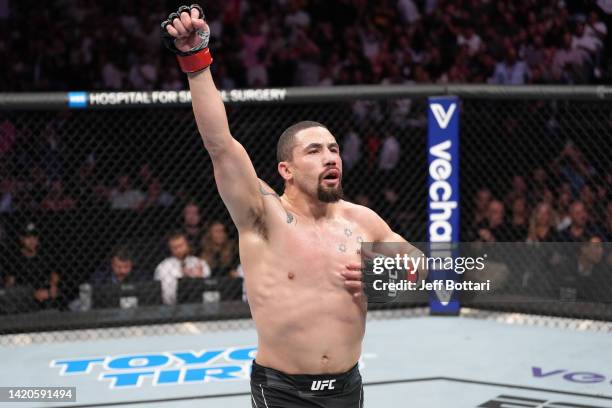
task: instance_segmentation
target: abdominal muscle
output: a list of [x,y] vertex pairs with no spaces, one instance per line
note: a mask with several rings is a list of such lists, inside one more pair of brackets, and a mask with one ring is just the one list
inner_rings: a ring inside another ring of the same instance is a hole
[[[259,342],[256,360],[259,365],[273,368],[288,374],[322,374],[346,372],[356,364],[361,353],[361,344],[365,330],[365,304],[362,299],[355,299],[343,288],[321,278],[315,285],[311,279],[305,279],[298,274],[291,280],[285,274],[274,271],[267,274],[252,285],[247,284],[247,290],[250,306],[257,329]],[[266,287],[266,281],[271,284]],[[311,270],[314,275],[319,274]]]

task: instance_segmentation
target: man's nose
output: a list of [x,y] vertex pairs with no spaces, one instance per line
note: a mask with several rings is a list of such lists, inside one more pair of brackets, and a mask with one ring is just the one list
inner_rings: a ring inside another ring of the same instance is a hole
[[328,151],[325,156],[324,159],[324,164],[327,166],[337,166],[338,162],[338,158],[337,155],[333,154],[332,152]]

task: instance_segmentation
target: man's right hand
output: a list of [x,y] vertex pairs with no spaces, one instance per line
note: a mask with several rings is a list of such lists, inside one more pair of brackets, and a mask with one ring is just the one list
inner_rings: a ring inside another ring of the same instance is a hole
[[197,47],[204,41],[198,31],[209,33],[209,28],[203,18],[203,12],[199,6],[194,5],[190,7],[183,6],[179,8],[177,12],[169,15],[168,19],[163,23],[166,31],[170,36],[174,38],[174,43],[177,49],[183,52],[188,52],[192,49]]

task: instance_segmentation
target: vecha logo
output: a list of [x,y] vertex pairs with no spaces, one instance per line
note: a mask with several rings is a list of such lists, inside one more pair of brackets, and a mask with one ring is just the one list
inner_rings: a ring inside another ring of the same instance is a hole
[[[429,98],[428,133],[428,222],[427,235],[429,243],[429,256],[435,258],[457,257],[455,245],[459,240],[460,213],[459,202],[459,101],[457,97],[451,96]],[[454,297],[454,290],[434,289],[434,293],[430,295],[430,306],[433,314],[454,314],[458,312],[459,306],[458,300]],[[432,268],[429,272],[429,280],[455,281],[458,279],[457,274],[444,268]]]
[[441,129],[446,129],[450,122],[456,109],[456,103],[452,103],[449,108],[447,112],[442,105],[437,103],[432,103],[431,108],[432,112],[437,122]]
[[429,230],[431,242],[452,242],[453,227],[449,221],[453,214],[453,210],[457,209],[457,202],[452,200],[453,192],[453,188],[448,180],[453,173],[452,158],[450,151],[452,144],[451,140],[447,140],[430,148],[429,154],[435,159],[431,161],[429,168],[429,174],[433,182],[430,183],[429,190],[430,205],[429,218],[430,223]]

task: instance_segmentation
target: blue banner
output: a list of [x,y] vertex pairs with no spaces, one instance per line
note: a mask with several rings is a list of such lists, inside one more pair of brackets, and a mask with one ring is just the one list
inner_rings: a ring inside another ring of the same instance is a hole
[[[457,245],[459,241],[460,222],[459,189],[459,99],[453,95],[446,97],[433,97],[428,99],[428,218],[427,239],[429,243],[429,257],[443,257],[456,256]],[[460,307],[456,292],[443,289],[430,292],[430,314],[458,314]],[[439,280],[451,280],[456,281],[461,277],[451,270],[430,270],[428,279],[432,281]]]

